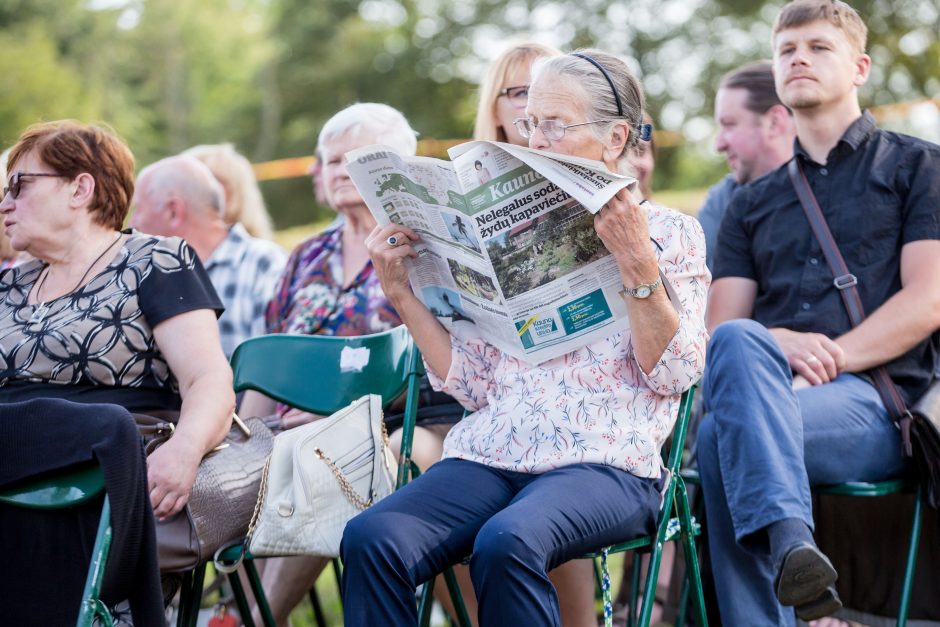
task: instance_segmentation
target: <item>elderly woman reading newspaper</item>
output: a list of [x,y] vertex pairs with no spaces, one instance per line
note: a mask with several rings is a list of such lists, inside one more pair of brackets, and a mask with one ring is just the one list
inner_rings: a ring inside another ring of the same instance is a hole
[[[473,412],[452,429],[445,442],[444,459],[414,481],[353,519],[346,528],[342,546],[344,594],[359,601],[346,608],[346,625],[417,623],[414,587],[468,555],[481,624],[560,625],[558,600],[546,571],[589,550],[653,531],[659,508],[663,466],[659,451],[675,422],[680,395],[701,376],[706,340],[703,317],[708,279],[702,231],[693,219],[646,202],[638,204],[628,189],[620,190],[595,217],[596,234],[617,261],[630,323],[609,336],[534,367],[479,339],[461,341],[451,336],[410,289],[405,260],[415,256],[416,232],[396,224],[375,228],[367,243],[385,294],[412,333],[424,355],[434,383]],[[603,161],[611,171],[625,169],[627,154],[647,132],[642,123],[643,98],[640,84],[621,60],[597,50],[541,60],[536,65],[524,117],[516,123],[533,148]],[[680,307],[674,306],[661,283],[661,275],[674,287]]]

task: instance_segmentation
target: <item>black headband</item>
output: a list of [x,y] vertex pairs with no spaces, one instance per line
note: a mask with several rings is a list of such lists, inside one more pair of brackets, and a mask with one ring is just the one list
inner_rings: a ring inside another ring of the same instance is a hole
[[[597,68],[603,75],[607,81],[612,91],[618,110],[618,117],[624,118],[623,109],[619,94],[608,72],[598,61],[587,55],[580,53],[571,53],[571,55],[585,60],[589,62]],[[652,125],[640,122],[635,127],[639,134],[639,138],[644,141],[649,141],[652,137]]]
[[612,91],[618,110],[618,117],[624,117],[622,104],[617,90],[610,76],[605,68],[601,64],[591,57],[587,55],[579,53],[570,53],[574,56],[586,60],[599,69],[607,81]]

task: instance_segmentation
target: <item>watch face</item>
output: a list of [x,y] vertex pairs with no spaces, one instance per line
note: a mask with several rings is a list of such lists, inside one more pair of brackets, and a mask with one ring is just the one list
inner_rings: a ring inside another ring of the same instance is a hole
[[638,298],[644,299],[649,297],[652,291],[648,285],[642,285],[635,289],[635,296]]

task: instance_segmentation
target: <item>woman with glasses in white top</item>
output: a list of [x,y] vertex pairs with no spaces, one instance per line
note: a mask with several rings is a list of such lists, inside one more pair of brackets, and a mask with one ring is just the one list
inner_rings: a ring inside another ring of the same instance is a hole
[[[375,229],[366,242],[385,294],[410,330],[425,359],[432,384],[451,394],[472,413],[452,428],[445,441],[443,458],[423,475],[353,519],[346,527],[342,546],[344,594],[359,601],[346,609],[346,625],[416,624],[415,586],[468,555],[481,625],[561,625],[558,596],[547,572],[589,551],[652,532],[658,516],[664,473],[661,447],[676,422],[680,396],[702,375],[706,340],[704,314],[708,282],[702,230],[693,218],[635,199],[630,189],[623,189],[594,216],[596,234],[615,260],[623,286],[620,294],[631,321],[605,338],[536,366],[510,356],[480,339],[460,340],[451,336],[411,290],[405,260],[415,257],[416,233],[397,224]],[[628,149],[649,138],[650,129],[642,122],[642,88],[623,61],[602,51],[588,51],[536,61],[525,111],[515,125],[533,148],[602,161],[610,170],[625,171]],[[676,293],[672,302],[663,281]]]

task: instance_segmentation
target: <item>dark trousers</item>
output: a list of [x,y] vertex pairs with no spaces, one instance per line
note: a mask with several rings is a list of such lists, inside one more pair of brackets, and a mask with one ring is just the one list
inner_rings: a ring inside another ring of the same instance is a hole
[[446,459],[432,466],[425,474],[348,522],[340,551],[344,563],[343,590],[346,599],[345,624],[351,626],[417,624],[415,590],[418,585],[469,555],[471,575],[479,604],[480,625],[560,625],[558,599],[546,572],[589,551],[654,531],[660,504],[657,480],[643,479],[613,467],[591,464],[570,465],[539,475],[500,470],[466,460]]

